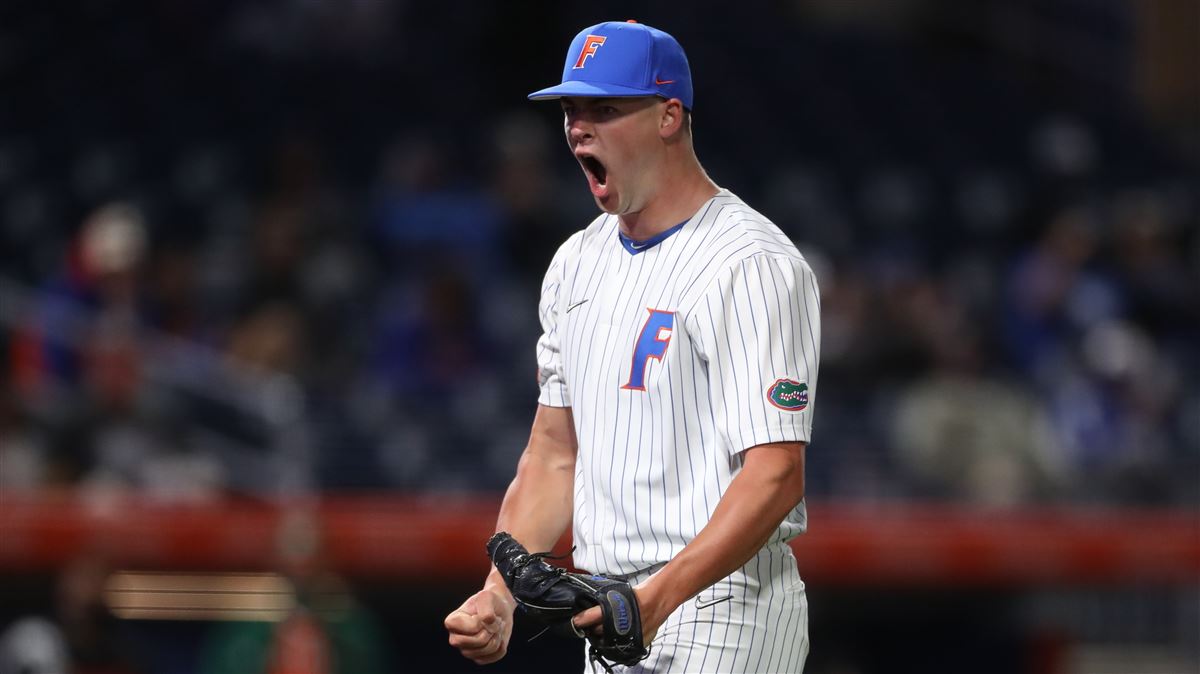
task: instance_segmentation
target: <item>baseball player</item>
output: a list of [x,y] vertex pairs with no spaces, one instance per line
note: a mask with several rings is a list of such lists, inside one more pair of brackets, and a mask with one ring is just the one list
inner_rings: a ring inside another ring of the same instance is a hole
[[[580,32],[569,47],[560,84],[530,94],[529,99],[560,101],[567,143],[602,214],[563,244],[548,267],[539,305],[543,334],[537,345],[540,397],[529,441],[501,507],[497,529],[509,531],[530,550],[549,550],[572,524],[576,567],[627,581],[634,586],[650,657],[622,672],[800,672],[809,649],[805,591],[787,541],[805,530],[804,464],[816,390],[820,339],[819,294],[813,272],[792,242],[773,223],[709,178],[694,154],[691,124],[694,88],[682,46],[665,32],[632,21],[597,24]],[[504,657],[512,627],[514,600],[494,568],[481,589],[445,619],[451,645],[481,665]],[[595,630],[602,623],[598,607],[574,616],[579,630]]]

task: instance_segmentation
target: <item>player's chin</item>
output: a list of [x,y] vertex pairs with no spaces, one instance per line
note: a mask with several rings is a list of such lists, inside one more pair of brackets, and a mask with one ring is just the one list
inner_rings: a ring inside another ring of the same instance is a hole
[[593,198],[598,207],[604,212],[611,215],[620,215],[625,212],[615,190],[610,188],[602,195],[593,194]]
[[610,215],[619,215],[620,213],[619,209],[610,206],[607,201],[594,196],[594,200],[600,210]]

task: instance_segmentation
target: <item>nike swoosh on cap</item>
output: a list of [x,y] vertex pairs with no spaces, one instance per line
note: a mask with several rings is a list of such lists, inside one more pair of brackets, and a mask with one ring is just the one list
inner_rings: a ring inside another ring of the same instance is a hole
[[661,85],[673,83],[676,81],[674,80],[660,80],[656,77],[655,81],[656,85]]

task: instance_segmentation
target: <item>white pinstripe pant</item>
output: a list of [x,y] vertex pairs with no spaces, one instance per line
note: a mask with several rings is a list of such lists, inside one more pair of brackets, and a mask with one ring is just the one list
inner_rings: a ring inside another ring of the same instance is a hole
[[[799,576],[791,549],[784,543],[767,546],[740,569],[680,606],[660,628],[652,644],[650,657],[633,667],[618,667],[613,671],[625,674],[685,674],[699,673],[732,674],[752,673],[777,674],[802,672],[809,649],[807,603],[804,584]],[[641,582],[654,571],[655,567],[626,578],[632,585]]]

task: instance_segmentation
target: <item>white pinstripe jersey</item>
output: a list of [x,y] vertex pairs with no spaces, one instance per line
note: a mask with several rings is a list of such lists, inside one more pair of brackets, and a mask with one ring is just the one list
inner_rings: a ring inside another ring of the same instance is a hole
[[[704,527],[742,462],[741,451],[767,442],[809,441],[817,379],[820,336],[818,288],[812,270],[794,245],[780,229],[727,190],[722,190],[686,222],[638,245],[620,236],[617,216],[603,214],[561,246],[546,273],[539,307],[543,333],[538,343],[540,404],[572,408],[579,449],[576,464],[573,522],[576,566],[598,573],[626,575],[669,560]],[[771,542],[789,539],[805,530],[806,514],[803,501],[774,533]]]

